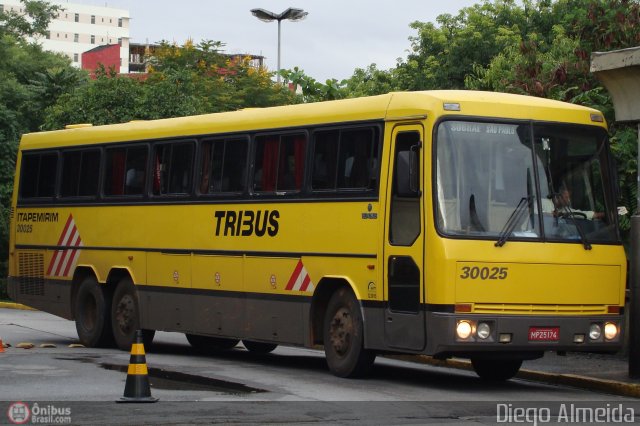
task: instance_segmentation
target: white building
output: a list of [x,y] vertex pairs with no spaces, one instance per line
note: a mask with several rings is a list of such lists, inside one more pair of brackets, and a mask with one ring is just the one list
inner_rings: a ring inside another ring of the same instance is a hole
[[[57,18],[50,22],[48,36],[38,40],[46,50],[64,53],[72,59],[74,66],[82,67],[81,61],[82,53],[101,45],[114,44],[120,44],[120,73],[127,73],[129,68],[129,22],[130,18],[128,10],[105,7],[78,4],[61,1],[49,0],[49,3],[61,6],[63,9]],[[18,0],[0,0],[0,10],[9,11],[13,10],[23,14],[24,5]]]

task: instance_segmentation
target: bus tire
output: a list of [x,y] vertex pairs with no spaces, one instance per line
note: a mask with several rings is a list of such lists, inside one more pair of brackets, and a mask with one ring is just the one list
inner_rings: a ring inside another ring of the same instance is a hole
[[[127,277],[120,280],[113,295],[111,314],[112,327],[114,339],[118,348],[122,350],[129,351],[132,345],[135,341],[135,333],[140,327],[140,314],[139,303],[135,286],[130,278]],[[155,330],[143,330],[143,343],[145,348],[150,346],[155,334]]]
[[198,335],[187,333],[184,334],[192,347],[197,350],[205,353],[209,353],[226,350],[229,350],[233,348],[239,343],[240,339],[224,338]]
[[110,315],[111,299],[93,276],[86,276],[80,284],[78,290],[75,300],[75,318],[76,328],[80,343],[87,347],[103,347],[112,345],[112,337]]
[[253,353],[264,354],[270,353],[277,348],[278,344],[270,343],[259,342],[247,340],[242,340],[243,344],[247,350]]
[[333,374],[339,377],[360,377],[368,373],[374,362],[376,353],[364,348],[364,334],[363,321],[357,299],[349,289],[342,287],[333,294],[328,304],[324,320],[324,349],[328,367]]
[[471,362],[475,372],[481,379],[489,381],[505,381],[510,379],[518,373],[523,361],[519,359],[484,359],[472,358]]

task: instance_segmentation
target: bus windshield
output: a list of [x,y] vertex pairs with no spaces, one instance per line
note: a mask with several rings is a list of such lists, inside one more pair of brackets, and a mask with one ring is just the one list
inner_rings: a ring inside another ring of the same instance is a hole
[[535,240],[580,242],[588,248],[591,243],[612,243],[618,241],[615,221],[611,179],[607,158],[607,137],[604,129],[572,125],[528,123],[497,123],[462,121],[444,121],[438,125],[436,145],[437,151],[435,188],[437,203],[437,226],[444,235],[495,239],[500,246],[507,240]]

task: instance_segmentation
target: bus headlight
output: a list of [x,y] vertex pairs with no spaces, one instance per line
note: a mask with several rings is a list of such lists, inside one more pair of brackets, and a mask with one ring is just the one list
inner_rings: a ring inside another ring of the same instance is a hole
[[459,339],[463,340],[467,340],[471,335],[473,331],[473,329],[472,325],[469,321],[463,320],[462,321],[458,321],[456,327],[456,334]]
[[606,340],[612,340],[616,338],[618,334],[618,328],[616,324],[612,323],[605,323],[604,328],[604,336]]
[[593,323],[595,324],[591,324],[589,332],[589,338],[592,340],[599,340],[601,337],[602,333],[600,325]]
[[484,340],[490,337],[491,333],[491,328],[489,324],[482,322],[477,325],[477,329],[476,334],[480,339]]

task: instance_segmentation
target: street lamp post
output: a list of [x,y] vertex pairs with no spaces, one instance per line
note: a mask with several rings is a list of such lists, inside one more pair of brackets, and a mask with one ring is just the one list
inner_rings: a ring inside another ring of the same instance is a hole
[[281,21],[284,20],[298,21],[304,19],[309,13],[299,8],[289,8],[279,14],[274,13],[261,8],[251,9],[251,13],[260,20],[266,22],[270,22],[276,20],[278,23],[278,42],[277,65],[277,82],[280,83],[281,79],[280,73],[281,47]]

